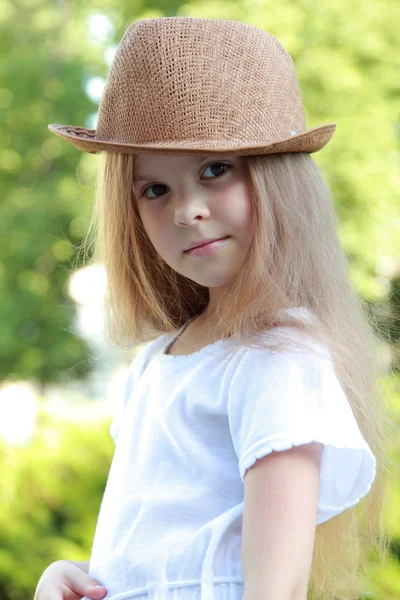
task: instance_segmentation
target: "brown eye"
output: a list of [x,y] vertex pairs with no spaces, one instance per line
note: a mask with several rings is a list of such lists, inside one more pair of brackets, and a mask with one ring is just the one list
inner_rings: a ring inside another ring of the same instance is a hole
[[[217,172],[216,174],[215,171],[213,177],[217,176],[218,177],[227,172],[231,167],[232,166],[225,163],[220,162],[216,162],[209,165],[204,169],[203,174],[208,170],[206,169],[216,170]],[[222,170],[222,172],[221,173],[221,168],[226,170]],[[211,177],[207,177],[205,178],[209,178]]]
[[[156,184],[148,187],[143,191],[143,195],[146,195],[146,198],[151,199],[158,198],[166,192],[162,189],[168,187],[162,184]],[[161,193],[153,197],[151,197],[147,196],[147,192],[152,189],[157,190],[154,193],[160,192],[160,187],[161,189]]]

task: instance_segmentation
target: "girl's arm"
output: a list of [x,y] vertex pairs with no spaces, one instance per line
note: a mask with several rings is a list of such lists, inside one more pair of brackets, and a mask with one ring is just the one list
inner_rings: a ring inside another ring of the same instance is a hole
[[306,600],[314,546],[319,490],[320,465],[322,449],[322,444],[313,442],[308,444],[295,447],[285,451],[274,452],[258,460],[247,471],[244,480],[244,498],[242,540],[242,561],[244,585],[244,593],[243,600]]

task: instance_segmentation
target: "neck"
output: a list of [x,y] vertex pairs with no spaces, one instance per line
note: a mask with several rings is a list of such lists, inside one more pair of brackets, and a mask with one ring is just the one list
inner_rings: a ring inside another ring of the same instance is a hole
[[206,309],[203,312],[198,319],[199,324],[209,327],[215,327],[218,320],[218,314],[221,310],[228,297],[228,291],[227,286],[223,286],[216,288],[209,288],[209,302]]

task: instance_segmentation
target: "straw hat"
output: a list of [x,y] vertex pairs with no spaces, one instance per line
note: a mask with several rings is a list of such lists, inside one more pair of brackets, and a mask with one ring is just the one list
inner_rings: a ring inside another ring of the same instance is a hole
[[292,59],[274,36],[254,26],[236,21],[186,17],[164,17],[136,21],[125,31],[111,65],[99,108],[97,130],[92,130],[82,127],[54,124],[48,126],[51,132],[84,151],[94,153],[104,151],[130,153],[187,154],[228,153],[234,155],[264,154],[288,152],[316,152],[326,145],[335,131],[336,123],[329,123],[306,130],[303,104],[296,74]]

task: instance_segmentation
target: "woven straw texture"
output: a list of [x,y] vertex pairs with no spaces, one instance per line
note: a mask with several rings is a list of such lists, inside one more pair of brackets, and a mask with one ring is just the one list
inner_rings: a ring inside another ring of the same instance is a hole
[[137,21],[130,25],[123,35],[109,72],[100,105],[96,130],[56,124],[49,125],[50,131],[82,150],[89,152],[103,151],[135,153],[140,152],[167,154],[195,154],[225,152],[234,155],[259,154],[286,152],[314,152],[320,149],[331,139],[337,125],[331,123],[306,130],[303,104],[294,65],[290,56],[274,36],[254,26],[235,21],[184,17],[165,17]]

